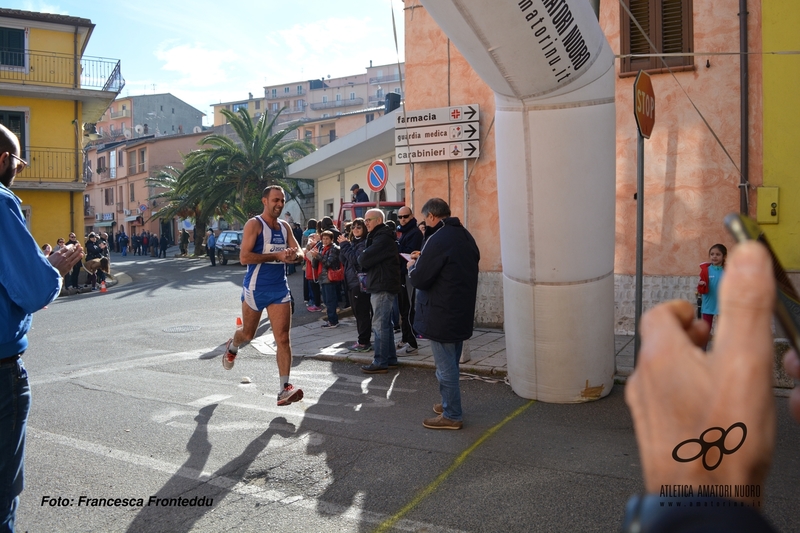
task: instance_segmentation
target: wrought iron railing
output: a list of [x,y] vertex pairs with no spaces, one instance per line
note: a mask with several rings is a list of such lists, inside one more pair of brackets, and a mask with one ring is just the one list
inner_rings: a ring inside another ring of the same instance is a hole
[[75,57],[70,54],[64,54],[55,52],[0,50],[0,82],[17,82],[22,84],[52,86],[69,88],[94,89],[119,93],[126,83],[121,74],[120,61],[106,58],[81,57],[76,69]]
[[373,77],[369,78],[369,83],[371,84],[388,83],[398,81],[400,81],[401,77],[399,74],[392,74],[394,75],[378,77]]
[[72,149],[45,147],[27,147],[23,152],[23,157],[28,161],[29,165],[25,170],[16,177],[15,181],[20,182],[30,181],[47,182],[65,182],[76,181],[77,176],[76,169],[76,151]]
[[314,103],[310,104],[311,109],[314,110],[329,109],[333,108],[363,105],[364,99],[360,97],[357,98],[351,99],[335,100],[326,102]]
[[110,114],[110,118],[113,119],[126,117],[130,117],[132,112],[128,109],[124,109],[116,112],[111,112]]

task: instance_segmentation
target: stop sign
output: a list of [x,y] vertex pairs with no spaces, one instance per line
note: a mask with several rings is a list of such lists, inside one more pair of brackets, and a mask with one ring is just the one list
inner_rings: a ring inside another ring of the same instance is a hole
[[649,74],[640,70],[633,85],[634,91],[634,112],[638,128],[642,137],[649,139],[655,122],[655,97],[654,92]]

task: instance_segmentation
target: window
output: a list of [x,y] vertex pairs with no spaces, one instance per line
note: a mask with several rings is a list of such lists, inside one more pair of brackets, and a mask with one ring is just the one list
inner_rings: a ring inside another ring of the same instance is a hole
[[163,105],[160,106],[160,111],[164,112],[163,111]]
[[116,179],[116,172],[117,168],[116,161],[116,152],[112,150],[109,153],[109,179]]
[[366,114],[366,123],[368,123],[374,120],[374,113],[370,113]]
[[277,96],[277,89],[272,89],[271,92],[271,96],[272,98],[276,98]]
[[[623,0],[633,15],[661,53],[689,53],[693,51],[692,0]],[[670,67],[679,69],[694,68],[693,56],[675,56],[662,58],[654,57],[625,57],[621,58],[620,74],[635,73],[641,70],[659,71],[665,69],[664,62]],[[630,54],[655,54],[640,30],[631,20],[624,8],[621,8],[621,52],[623,56]]]
[[176,113],[175,112],[175,110],[173,107],[172,109],[172,114]]
[[243,108],[245,111],[248,107],[248,105],[245,101],[245,103],[238,103],[233,105],[232,110],[234,113]]
[[399,87],[394,89],[394,93],[399,94],[397,95],[401,94],[400,88]]
[[350,99],[351,101],[356,99],[356,93],[354,92],[350,92]]
[[99,156],[97,160],[97,165],[96,170],[100,173],[105,172],[106,168],[107,170],[105,156]]
[[279,104],[277,103],[273,103],[272,106],[272,111],[276,113],[279,109]]
[[143,132],[145,135],[148,134],[149,130],[149,125],[145,123],[143,126]]
[[135,184],[130,182],[129,187],[129,198],[130,202],[135,202],[135,194],[134,190]]
[[380,99],[384,98],[384,93],[383,89],[378,89],[376,95],[378,99]]
[[25,128],[26,124],[24,112],[6,111],[0,110],[0,124],[5,126],[16,135],[20,142],[21,146],[21,156],[23,159],[27,159],[26,152],[27,152],[25,144],[26,134]]
[[256,110],[260,109],[260,104],[262,103],[258,100],[256,100],[255,103],[255,108]]
[[0,27],[0,65],[11,67],[25,67],[25,33],[23,29],[8,28]]
[[343,99],[342,98],[341,94],[336,94],[336,96],[335,97],[337,102],[339,102]]
[[145,172],[146,170],[146,149],[143,148],[139,150],[139,172]]
[[322,103],[326,103],[328,102],[328,98],[327,96],[323,96],[322,99]]
[[136,153],[137,152],[133,151],[132,152],[128,154],[128,160],[129,164],[128,169],[128,175],[132,175],[136,173]]
[[118,150],[118,166],[120,167],[124,167],[123,161],[123,157],[124,151],[120,150],[119,152]]
[[290,93],[290,89],[289,87],[285,87],[284,90],[284,94],[288,94]]
[[113,187],[104,189],[104,205],[109,206],[114,205],[114,188]]
[[303,93],[303,86],[301,85],[299,85],[296,87],[297,91],[297,95],[302,95]]

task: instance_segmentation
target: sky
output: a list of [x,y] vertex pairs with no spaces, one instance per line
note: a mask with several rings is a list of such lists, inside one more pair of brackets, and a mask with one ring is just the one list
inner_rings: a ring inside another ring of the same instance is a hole
[[371,60],[374,65],[394,64],[399,60],[393,32],[392,10],[395,18],[400,61],[404,61],[403,30],[403,4],[401,0],[300,0],[296,2],[269,0],[149,0],[90,2],[83,0],[6,0],[3,7],[89,18],[95,26],[84,56],[119,59],[126,84],[121,94],[125,96],[171,93],[206,114],[204,125],[213,124],[213,104],[247,99],[248,94],[263,95],[263,86],[364,73]]

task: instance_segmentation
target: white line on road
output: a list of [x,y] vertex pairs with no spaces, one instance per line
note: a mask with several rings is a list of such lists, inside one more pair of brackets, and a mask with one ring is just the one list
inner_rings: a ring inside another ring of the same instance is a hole
[[[306,498],[300,495],[288,495],[280,491],[262,488],[223,476],[215,476],[212,472],[203,471],[120,450],[112,449],[107,446],[57,434],[29,426],[27,430],[29,438],[37,439],[91,453],[100,456],[166,473],[209,484],[241,495],[294,507],[324,515],[335,515],[360,523],[364,522],[379,524],[390,518],[388,515],[364,510],[356,507],[345,507],[313,498]],[[427,523],[403,519],[392,525],[396,529],[411,531],[419,531],[449,533],[461,533],[457,530],[440,527]]]

